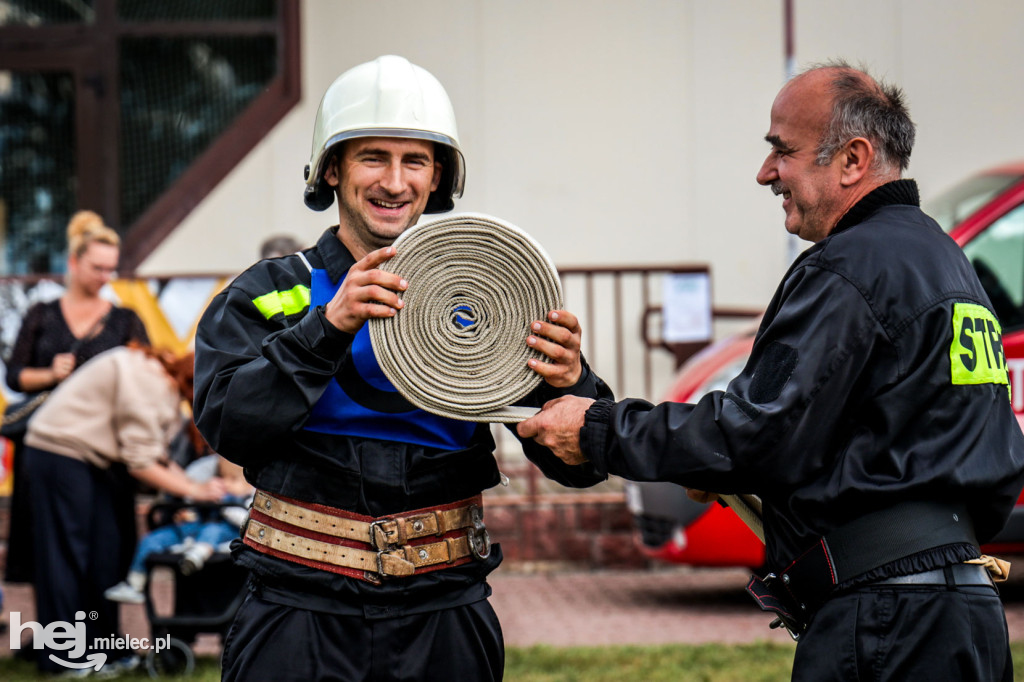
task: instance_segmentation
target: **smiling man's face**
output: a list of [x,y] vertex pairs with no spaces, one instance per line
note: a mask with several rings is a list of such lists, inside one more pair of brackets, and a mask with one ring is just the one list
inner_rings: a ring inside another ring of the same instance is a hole
[[431,192],[438,187],[442,168],[435,158],[433,143],[424,140],[380,137],[346,140],[340,154],[329,165],[324,176],[329,185],[339,189],[339,235],[358,260],[369,251],[389,245],[405,230],[416,223],[425,208]]
[[841,160],[834,157],[828,165],[817,164],[817,149],[831,111],[831,97],[827,95],[825,73],[813,72],[789,82],[778,95],[772,107],[770,129],[765,139],[773,146],[757,175],[757,182],[770,187],[776,195],[782,195],[786,230],[808,241],[817,242],[826,237],[844,213],[844,203],[840,194]]

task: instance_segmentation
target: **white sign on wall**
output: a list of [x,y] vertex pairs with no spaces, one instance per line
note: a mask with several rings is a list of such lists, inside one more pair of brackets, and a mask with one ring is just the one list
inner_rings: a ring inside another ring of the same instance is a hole
[[707,341],[712,338],[712,310],[710,280],[710,274],[706,272],[697,273],[676,273],[666,275],[663,280],[662,316],[663,320],[662,340],[668,343]]

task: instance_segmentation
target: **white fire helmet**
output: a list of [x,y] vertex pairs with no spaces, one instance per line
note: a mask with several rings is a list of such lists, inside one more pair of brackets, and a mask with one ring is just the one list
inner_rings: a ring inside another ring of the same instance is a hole
[[354,67],[337,78],[324,93],[316,117],[310,162],[305,168],[306,187],[303,200],[312,210],[323,211],[334,202],[334,191],[323,178],[327,164],[336,152],[335,147],[344,140],[365,137],[392,137],[427,140],[435,143],[435,154],[443,169],[438,187],[429,197],[424,213],[438,213],[452,210],[455,198],[462,197],[465,178],[465,163],[460,147],[453,108],[441,83],[429,72],[398,56],[381,56],[374,60]]

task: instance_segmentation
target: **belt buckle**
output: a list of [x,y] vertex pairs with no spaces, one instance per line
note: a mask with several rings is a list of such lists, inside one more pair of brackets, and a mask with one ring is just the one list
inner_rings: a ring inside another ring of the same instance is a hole
[[[403,556],[404,552],[400,549],[392,549],[390,550],[378,550],[376,554],[377,560],[377,572],[381,579],[391,577],[405,577],[413,575],[416,571],[415,564],[411,561]],[[396,563],[392,570],[388,570],[385,565],[384,560],[385,556],[394,559]]]
[[[393,550],[396,543],[387,541],[387,534],[383,529],[383,524],[393,522],[393,519],[384,517],[375,520],[369,523],[369,543],[374,549],[378,551],[378,564],[380,563],[379,556],[381,552]],[[383,541],[383,546],[378,541],[378,537]]]
[[383,564],[383,560],[382,558],[385,553],[392,550],[378,549],[376,553],[377,574],[381,580],[387,576]]
[[471,554],[478,560],[482,560],[489,557],[491,549],[491,543],[488,532],[483,522],[483,512],[481,507],[477,505],[471,505],[469,509],[470,519],[472,523],[471,527],[467,528],[467,538]]

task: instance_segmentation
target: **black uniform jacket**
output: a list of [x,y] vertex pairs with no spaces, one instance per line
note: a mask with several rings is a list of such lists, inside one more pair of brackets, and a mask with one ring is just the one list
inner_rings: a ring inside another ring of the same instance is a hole
[[[490,426],[476,425],[468,448],[452,452],[405,443],[318,432],[303,428],[313,406],[342,369],[353,336],[335,329],[325,318],[322,307],[310,307],[301,292],[311,286],[310,272],[297,254],[255,263],[214,299],[200,322],[196,340],[195,415],[199,430],[218,453],[244,467],[246,477],[257,489],[374,517],[467,499],[500,482]],[[299,606],[384,617],[470,602],[488,596],[483,578],[500,563],[500,548],[487,560],[404,579],[389,579],[379,586],[302,566],[258,553],[236,541],[235,558],[253,571],[271,598]],[[526,454],[546,475],[567,486],[586,487],[603,479],[592,467],[568,467],[546,450],[529,440],[522,443]],[[355,261],[336,236],[336,227],[325,232],[314,248],[302,252],[314,269],[324,269],[335,284]],[[557,389],[544,382],[518,404],[536,406],[567,393],[590,397],[612,397],[607,385],[584,365],[584,375],[572,389]]]
[[[695,404],[597,401],[588,412],[580,437],[584,453],[600,471],[636,480],[664,480],[724,494],[755,493],[764,499],[768,567],[782,569],[827,532],[858,516],[908,500],[964,502],[969,506],[980,542],[992,537],[1004,524],[1024,482],[1024,437],[1012,411],[1000,333],[987,297],[970,263],[954,241],[918,208],[917,184],[905,179],[879,187],[856,204],[827,238],[807,249],[791,267],[766,311],[745,369],[721,392],[708,393]],[[900,573],[925,570],[976,555],[970,546],[950,546],[889,568]]]

